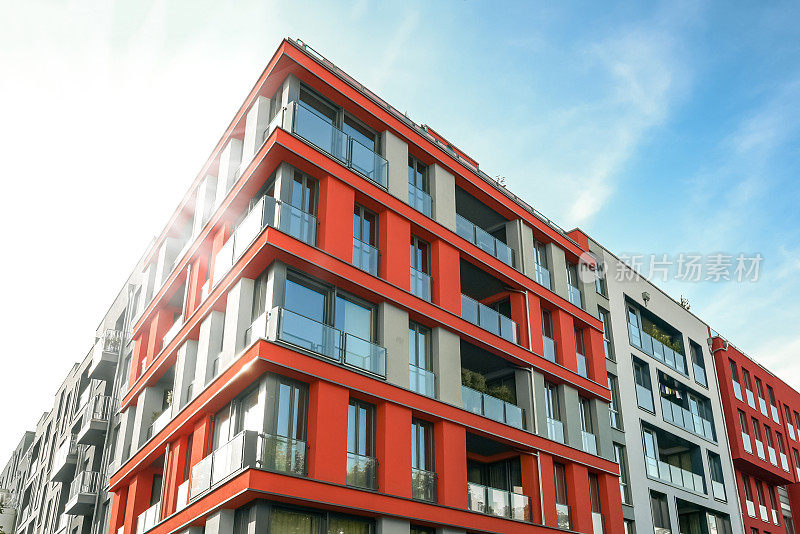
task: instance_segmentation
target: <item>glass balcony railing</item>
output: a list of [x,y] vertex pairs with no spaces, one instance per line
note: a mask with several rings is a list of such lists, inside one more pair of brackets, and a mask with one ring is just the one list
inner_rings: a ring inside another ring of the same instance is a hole
[[523,411],[520,407],[497,398],[462,385],[462,405],[464,409],[477,414],[517,428],[523,428]]
[[747,500],[746,501],[746,506],[747,514],[751,517],[756,517],[755,510],[755,505],[753,501]]
[[139,515],[137,519],[137,523],[136,534],[142,534],[150,530],[156,526],[160,522],[161,514],[161,502],[159,501]]
[[777,467],[778,465],[776,450],[772,447],[771,446],[767,446],[767,450],[769,458],[771,464]]
[[461,296],[461,317],[469,322],[478,326],[513,343],[517,343],[517,336],[518,328],[516,322],[506,316],[471,298],[463,294]]
[[413,208],[429,217],[432,215],[432,200],[430,195],[421,189],[410,183],[409,184],[409,203]]
[[114,398],[110,396],[101,395],[97,395],[90,398],[84,409],[82,424],[84,426],[88,424],[92,421],[107,421],[114,409]]
[[457,234],[508,265],[514,268],[514,257],[512,249],[509,246],[459,214],[456,214],[456,228]]
[[565,443],[564,430],[563,422],[559,420],[554,419],[547,417],[547,424],[548,438],[554,441]]
[[635,386],[637,398],[637,403],[639,407],[653,413],[655,413],[654,401],[653,400],[652,391],[646,387],[640,384],[636,384]]
[[647,475],[652,478],[676,485],[697,493],[705,494],[705,489],[704,478],[702,475],[651,457],[645,456]]
[[192,469],[189,495],[191,500],[243,467],[245,439],[247,432],[241,432],[227,443],[218,448],[195,465]]
[[582,294],[578,288],[568,284],[568,293],[569,301],[576,306],[580,308],[584,307],[583,306],[582,299]]
[[167,426],[167,425],[172,419],[172,413],[171,406],[168,406],[153,422],[149,429],[147,435],[149,439],[156,435]]
[[535,266],[536,280],[539,284],[548,289],[552,289],[551,282],[551,277],[549,269],[544,266],[537,263]]
[[749,435],[743,432],[742,433],[743,447],[746,452],[750,454],[753,452],[750,437]]
[[556,503],[556,511],[557,525],[559,529],[564,530],[572,530],[571,519],[571,510],[569,505],[558,503]]
[[592,529],[593,534],[605,534],[604,517],[602,513],[596,512],[592,512],[592,519],[593,531]]
[[769,417],[769,414],[767,408],[767,404],[765,400],[763,398],[759,397],[758,399],[760,411],[765,417]]
[[481,513],[500,517],[504,517],[522,521],[530,521],[530,499],[525,495],[490,487],[468,481],[468,502],[470,510]]
[[555,340],[549,337],[543,335],[543,357],[549,361],[556,363],[556,344]]
[[726,494],[725,487],[723,483],[712,480],[711,487],[712,485],[712,493],[714,498],[722,501],[726,501]]
[[759,505],[759,509],[760,517],[763,522],[767,522],[769,521],[769,517],[768,512],[766,506],[762,505]]
[[638,327],[628,322],[630,343],[669,367],[686,376],[688,376],[686,360],[685,356],[660,342]]
[[306,460],[307,442],[283,436],[268,434],[259,434],[260,451],[258,467],[261,469],[291,474],[304,477],[306,473]]
[[582,447],[585,452],[595,455],[597,455],[597,440],[596,436],[592,433],[581,430],[582,440]]
[[589,377],[587,365],[587,360],[585,355],[576,352],[577,364],[577,370],[579,375],[585,378]]
[[435,398],[435,375],[433,372],[423,369],[412,364],[409,364],[409,375],[410,389],[415,392],[428,397]]
[[349,333],[318,322],[284,308],[277,308],[279,315],[277,334],[278,339],[350,366],[381,376],[386,378],[386,349],[378,345]]
[[173,324],[168,331],[167,331],[162,339],[162,348],[165,348],[176,336],[179,331],[183,325],[184,321],[183,315],[176,318]]
[[354,237],[353,240],[353,265],[375,276],[378,276],[379,252],[377,248]]
[[316,246],[316,240],[318,221],[316,217],[288,203],[280,201],[272,197],[266,196],[260,199],[244,218],[227,241],[221,248],[214,260],[213,280],[212,285],[216,285],[248,248],[265,227],[269,226],[277,229],[312,246]]
[[755,441],[757,455],[761,460],[766,460],[766,456],[765,454],[763,442],[757,439],[753,440]]
[[712,441],[716,441],[713,423],[699,415],[663,397],[661,399],[662,412],[664,420],[688,431],[694,434]]
[[771,415],[773,420],[776,424],[780,424],[780,419],[779,412],[776,406],[775,406],[771,404],[770,407]]
[[183,510],[187,506],[189,499],[189,490],[190,482],[188,479],[181,484],[180,484],[177,491],[176,504],[176,512]]
[[437,476],[435,472],[414,468],[412,468],[412,498],[432,502],[437,501]]
[[377,489],[377,458],[369,456],[360,455],[355,453],[347,452],[347,464],[346,481],[347,485],[370,489]]
[[694,376],[696,382],[706,387],[708,386],[707,378],[705,368],[695,363],[692,364]]
[[780,516],[778,511],[774,509],[771,509],[771,514],[773,523],[776,525],[780,525]]
[[412,268],[410,270],[410,287],[411,293],[420,298],[429,302],[432,300],[432,281],[431,276],[416,269]]
[[780,455],[781,465],[783,470],[787,472],[789,472],[790,471],[789,466],[787,455],[781,452]]
[[743,401],[742,390],[741,386],[739,382],[735,380],[732,380],[732,383],[735,397],[740,401]]
[[296,101],[291,103],[293,110],[293,132],[340,161],[348,167],[362,174],[383,188],[387,188],[388,180],[388,162],[371,148],[364,145],[333,125],[329,121],[301,102]]
[[797,441],[797,439],[795,433],[795,429],[793,425],[787,422],[787,431],[791,439]]
[[755,398],[754,394],[753,393],[750,389],[745,388],[745,391],[747,399],[747,403],[751,408],[756,409]]

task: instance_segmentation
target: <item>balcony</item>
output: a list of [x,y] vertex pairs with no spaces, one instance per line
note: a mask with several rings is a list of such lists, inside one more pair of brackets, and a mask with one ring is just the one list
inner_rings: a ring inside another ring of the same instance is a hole
[[577,366],[578,374],[585,378],[589,377],[587,365],[587,361],[586,356],[576,351]]
[[506,244],[490,234],[472,222],[460,215],[456,213],[456,231],[459,236],[474,244],[481,249],[513,268],[514,266],[514,258],[512,249]]
[[75,435],[70,435],[68,439],[61,445],[54,456],[51,471],[51,481],[58,482],[64,482],[73,476],[78,454],[76,438]]
[[164,335],[162,342],[162,348],[166,347],[176,336],[179,331],[183,325],[184,321],[183,315],[179,315],[174,321],[172,325],[169,329]]
[[520,521],[531,522],[530,509],[530,500],[528,496],[521,494],[468,482],[468,502],[470,510],[489,515],[514,519]]
[[409,369],[410,389],[417,393],[431,398],[435,398],[435,375],[433,372],[423,369],[412,364],[409,364]]
[[214,260],[214,266],[212,287],[219,282],[258,236],[268,225],[312,246],[316,246],[316,240],[318,221],[316,217],[298,208],[269,196],[261,198],[244,218],[217,254]]
[[657,459],[645,456],[647,476],[652,478],[675,485],[696,493],[705,494],[704,476]]
[[557,527],[562,530],[572,530],[571,519],[571,510],[569,505],[558,503],[556,503],[556,507]]
[[76,438],[77,443],[91,445],[98,445],[102,443],[105,437],[109,418],[113,412],[114,400],[111,396],[95,396],[90,398],[84,409],[81,420],[81,425],[77,433]]
[[193,466],[190,479],[189,500],[193,499],[245,467],[256,466],[256,451],[258,450],[257,433],[252,431],[242,431],[228,442],[217,449]]
[[685,356],[680,352],[676,351],[657,340],[638,326],[634,325],[629,322],[628,325],[630,343],[662,363],[682,374],[688,376]]
[[353,240],[353,265],[360,269],[369,273],[378,277],[379,253],[378,249],[369,244],[354,237]]
[[738,400],[743,402],[742,390],[741,386],[739,382],[735,380],[732,380],[732,384],[735,396]]
[[432,217],[432,200],[430,195],[421,189],[410,183],[409,184],[409,205],[418,211],[429,217]]
[[551,277],[549,269],[544,266],[537,263],[535,266],[535,270],[536,282],[548,289],[552,289],[551,282]]
[[582,449],[586,452],[590,454],[597,455],[597,440],[596,436],[592,433],[581,430],[582,442]]
[[162,413],[157,416],[149,428],[147,435],[148,439],[150,439],[158,434],[162,430],[163,430],[172,419],[172,411],[171,406],[168,406]]
[[98,338],[92,350],[92,361],[88,370],[88,375],[90,379],[107,380],[111,380],[114,376],[117,364],[124,340],[124,333],[110,328],[103,333],[102,337]]
[[516,323],[508,317],[471,298],[463,294],[461,296],[461,317],[467,321],[503,338],[512,343],[517,343],[517,337],[518,327]]
[[362,174],[375,183],[385,189],[388,183],[388,162],[370,148],[362,144],[333,125],[310,108],[301,102],[297,101],[290,103],[292,115],[292,131],[321,150],[339,160],[346,166]]
[[689,410],[663,397],[662,396],[661,402],[663,418],[665,421],[706,439],[710,441],[716,441],[715,436],[713,423],[698,414],[693,413]]
[[555,340],[547,336],[543,335],[543,357],[549,361],[556,363],[556,344]]
[[592,512],[592,516],[593,534],[605,534],[604,517],[602,513],[596,512]]
[[435,472],[414,468],[412,468],[412,498],[430,502],[436,502],[437,498],[437,476]]
[[775,406],[771,404],[770,406],[771,414],[773,420],[776,424],[780,424],[780,419],[779,412],[776,406]]
[[752,447],[751,440],[749,435],[743,432],[740,434],[742,435],[743,447],[746,452],[750,454],[753,452]]
[[583,308],[582,297],[580,290],[576,287],[568,284],[568,299],[571,303],[580,308]]
[[462,405],[464,409],[474,413],[517,428],[523,429],[523,411],[520,407],[492,396],[470,388],[466,386],[462,386]]
[[99,472],[93,472],[83,471],[77,475],[71,483],[69,489],[69,495],[64,510],[66,514],[85,516],[92,515],[94,510],[96,497],[100,485],[101,475]]
[[368,489],[377,489],[377,458],[369,456],[360,455],[352,452],[347,452],[347,462],[346,481],[347,485],[357,487]]
[[265,470],[301,476],[306,476],[306,454],[308,446],[306,442],[284,436],[268,434],[259,434],[260,447],[258,468]]
[[[301,315],[284,308],[277,307],[269,314],[278,318],[275,333],[276,340],[284,342],[335,361],[346,366],[352,367],[385,378],[386,376],[386,349],[376,344]],[[266,324],[256,324],[262,322],[260,317],[251,327],[250,336],[255,333],[266,332]]]
[[565,443],[564,430],[563,422],[559,420],[554,419],[547,417],[547,426],[548,438],[551,440],[556,441],[561,443]]
[[161,502],[159,501],[138,516],[137,521],[136,534],[142,534],[152,529],[160,522],[161,516]]
[[181,484],[180,484],[177,490],[176,505],[176,513],[182,510],[187,506],[189,499],[190,480],[188,479]]
[[432,300],[432,281],[431,276],[416,269],[410,267],[410,289],[412,294],[426,301],[431,302]]

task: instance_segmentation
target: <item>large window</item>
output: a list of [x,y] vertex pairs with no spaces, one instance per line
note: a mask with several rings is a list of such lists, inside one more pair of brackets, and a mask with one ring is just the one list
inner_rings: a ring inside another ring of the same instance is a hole
[[[287,509],[274,507],[268,515],[269,526],[268,530],[269,534],[370,534],[375,532],[371,521],[360,518],[335,514],[314,513],[303,510]],[[257,527],[255,531],[262,532]]]
[[696,382],[704,387],[708,387],[706,372],[702,350],[700,346],[692,341],[690,341],[690,347],[693,371],[694,377]]
[[602,511],[600,499],[599,480],[597,474],[593,473],[589,473],[589,494],[590,498],[591,510],[593,514],[602,514]]
[[710,475],[712,483],[712,493],[715,498],[722,501],[726,501],[726,494],[724,482],[724,478],[721,459],[719,455],[709,450],[708,455]]
[[412,496],[417,499],[432,501],[436,500],[436,476],[434,472],[434,453],[433,424],[415,418],[412,422]]
[[656,492],[651,492],[650,501],[651,499],[651,509],[655,534],[668,534],[672,532],[670,520],[668,503],[666,495]]
[[432,295],[432,286],[430,272],[430,247],[428,243],[411,234],[410,243],[410,287],[413,294],[427,301],[431,301]]
[[617,377],[609,373],[607,376],[610,393],[611,402],[609,404],[610,423],[611,427],[619,430],[623,430],[623,420],[620,411],[620,405],[618,389],[618,382]]
[[378,243],[377,220],[376,214],[357,204],[354,207],[353,230],[353,264],[357,267],[370,273],[377,277],[379,260]]
[[431,216],[431,208],[430,187],[428,173],[428,168],[429,167],[409,154],[408,161],[409,204],[416,209],[428,216]]
[[347,483],[351,485],[369,488],[377,488],[375,452],[375,410],[374,406],[355,399],[351,399],[348,410],[347,470]]
[[564,436],[563,423],[561,417],[561,408],[557,385],[549,382],[545,382],[545,394],[548,437],[552,440],[564,443]]
[[556,350],[554,338],[554,331],[551,311],[542,308],[541,313],[543,341],[543,354],[544,358],[552,362],[556,362]]
[[634,376],[636,388],[638,406],[654,414],[655,411],[652,390],[652,384],[648,365],[634,358],[633,362]]
[[571,529],[571,522],[568,497],[565,465],[558,463],[554,463],[554,478],[557,521],[558,528],[566,530]]
[[614,443],[614,448],[615,460],[620,469],[620,477],[619,479],[622,504],[632,504],[627,459],[624,446],[616,443]]
[[615,359],[612,340],[610,316],[607,310],[599,308],[598,310],[600,319],[603,326],[603,334],[605,357],[611,361],[615,361]]
[[409,321],[409,363],[414,366],[428,371],[432,370],[432,352],[431,329],[416,322]]

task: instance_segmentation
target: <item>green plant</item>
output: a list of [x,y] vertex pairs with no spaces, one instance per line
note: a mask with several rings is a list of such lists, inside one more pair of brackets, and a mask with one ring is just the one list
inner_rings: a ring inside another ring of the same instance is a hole
[[496,385],[488,388],[487,394],[491,396],[502,400],[509,403],[514,403],[513,395],[511,389],[506,385]]
[[479,372],[470,370],[462,367],[461,371],[462,379],[462,385],[485,394],[487,390],[485,377]]

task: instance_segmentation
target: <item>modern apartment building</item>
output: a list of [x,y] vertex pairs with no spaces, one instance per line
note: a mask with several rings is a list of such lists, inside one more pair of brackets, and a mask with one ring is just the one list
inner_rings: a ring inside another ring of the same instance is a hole
[[730,449],[736,472],[736,480],[746,534],[793,533],[799,529],[791,510],[800,506],[800,416],[800,394],[717,334],[713,333],[714,362],[721,387],[721,394],[730,442]]
[[567,233],[492,180],[469,158],[431,129],[417,125],[299,41],[283,41],[146,258],[131,331],[133,351],[125,371],[128,380],[116,427],[110,531],[122,534],[153,532],[378,532],[382,533],[439,532],[621,532],[623,528],[617,466],[611,446],[602,323],[593,312],[594,286],[575,277],[579,257],[588,251],[588,238],[578,230]]
[[115,381],[119,359],[126,346],[125,330],[128,290],[138,282],[141,268],[137,268],[98,327],[90,352],[78,363],[74,364],[56,393],[52,410],[43,414],[33,432],[26,432],[0,476],[0,489],[9,494],[4,508],[2,528],[7,534],[45,534],[56,533],[85,534],[106,532],[109,506],[107,465],[108,427],[116,416]]
[[591,248],[606,267],[606,278],[596,285],[598,305],[605,329],[608,382],[613,397],[610,415],[614,448],[621,467],[621,492],[627,532],[642,532],[694,534],[742,533],[726,429],[725,420],[708,340],[708,326],[678,303],[631,269],[611,253],[592,242]]

